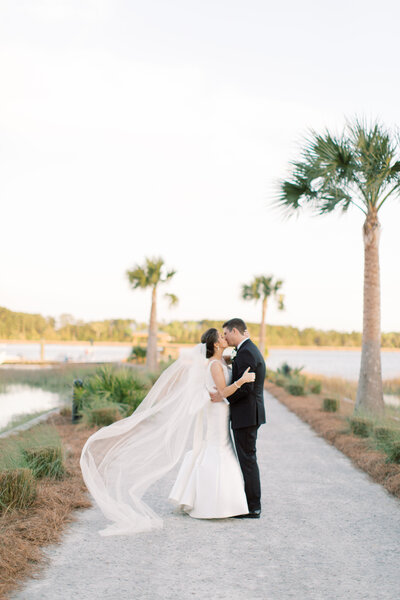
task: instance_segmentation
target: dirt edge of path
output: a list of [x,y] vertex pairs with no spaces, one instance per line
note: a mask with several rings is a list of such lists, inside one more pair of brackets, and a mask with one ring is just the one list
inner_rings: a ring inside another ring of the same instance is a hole
[[386,462],[386,455],[371,447],[367,440],[356,436],[349,432],[345,417],[332,413],[325,412],[321,408],[321,398],[314,396],[292,396],[282,388],[266,381],[265,390],[267,391],[302,420],[310,425],[314,431],[351,459],[356,466],[365,472],[376,482],[380,484],[390,493],[400,499],[400,465]]

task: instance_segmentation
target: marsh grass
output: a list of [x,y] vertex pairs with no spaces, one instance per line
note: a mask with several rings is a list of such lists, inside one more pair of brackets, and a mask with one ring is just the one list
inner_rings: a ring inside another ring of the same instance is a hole
[[70,396],[72,392],[73,379],[83,378],[94,373],[99,365],[73,365],[67,364],[50,368],[36,369],[17,369],[2,367],[0,369],[0,384],[6,392],[6,386],[10,384],[25,384],[45,390],[58,393],[62,396]]
[[383,383],[383,391],[385,394],[389,394],[396,395],[400,396],[400,378],[396,378],[394,379],[384,380]]

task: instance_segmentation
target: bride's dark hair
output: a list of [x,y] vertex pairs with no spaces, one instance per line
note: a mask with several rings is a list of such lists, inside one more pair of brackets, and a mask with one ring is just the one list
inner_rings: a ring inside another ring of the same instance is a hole
[[209,358],[213,356],[214,352],[214,344],[217,343],[218,339],[218,330],[215,328],[211,328],[202,334],[201,338],[201,342],[206,344],[206,358]]

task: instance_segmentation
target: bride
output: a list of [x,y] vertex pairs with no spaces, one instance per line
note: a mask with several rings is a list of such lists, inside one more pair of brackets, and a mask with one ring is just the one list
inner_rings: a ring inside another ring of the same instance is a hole
[[[210,402],[210,391],[217,389],[225,399],[244,384],[255,380],[255,374],[247,370],[239,380],[231,384],[229,371],[222,357],[223,351],[228,345],[223,336],[212,327],[203,334],[202,343],[190,349],[181,350],[180,357],[163,372],[142,402],[132,415],[100,429],[88,438],[82,450],[80,464],[85,484],[106,518],[113,522],[98,532],[103,536],[132,534],[162,527],[162,519],[142,499],[148,488],[173,468],[184,455],[178,476],[169,496],[170,501],[194,518],[222,518],[247,513],[248,509],[242,475],[229,432],[229,407],[223,402]],[[192,449],[185,453],[190,432],[194,432]],[[203,421],[205,415],[207,421],[205,437]]]
[[[236,456],[230,432],[229,419],[229,404],[225,402],[209,402],[205,408],[207,423],[206,436],[201,446],[186,453],[176,481],[169,496],[170,500],[175,503],[192,517],[199,518],[223,518],[249,513],[241,469]],[[255,374],[246,371],[240,380],[229,385],[231,374],[223,360],[223,352],[228,346],[227,340],[214,328],[210,328],[203,334],[201,341],[206,344],[206,356],[209,360],[205,384],[209,391],[218,390],[225,399],[245,383],[255,381]]]

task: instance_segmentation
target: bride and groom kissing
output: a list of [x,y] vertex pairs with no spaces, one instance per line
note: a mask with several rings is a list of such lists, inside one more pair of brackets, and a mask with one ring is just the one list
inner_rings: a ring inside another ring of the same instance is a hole
[[[163,520],[143,499],[145,492],[183,458],[177,477],[168,498],[180,511],[198,519],[243,518],[259,518],[261,513],[261,489],[256,453],[257,428],[265,422],[263,392],[266,367],[261,353],[249,337],[245,323],[242,319],[234,318],[224,323],[222,333],[213,327],[203,333],[200,344],[190,349],[182,350],[179,358],[163,372],[140,405],[131,415],[99,430],[89,437],[82,451],[80,463],[85,483],[104,515],[114,523],[99,531],[100,535],[134,534],[163,526]],[[222,355],[228,346],[236,347],[236,355],[230,368]],[[189,433],[193,433],[193,447],[187,451]]]

